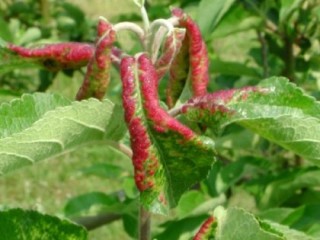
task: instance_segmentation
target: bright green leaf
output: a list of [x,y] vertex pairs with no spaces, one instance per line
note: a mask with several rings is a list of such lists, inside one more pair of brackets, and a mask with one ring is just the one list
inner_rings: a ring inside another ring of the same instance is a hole
[[72,103],[67,105],[68,101],[58,96],[49,94],[36,94],[32,96],[28,95],[23,96],[20,100],[15,100],[9,103],[2,104],[0,107],[0,115],[4,116],[8,114],[12,117],[2,117],[0,121],[0,130],[2,137],[0,140],[0,172],[3,173],[49,158],[73,149],[86,143],[99,140],[103,140],[107,132],[106,128],[111,118],[113,105],[108,99],[101,102],[95,99]]
[[214,212],[214,215],[217,221],[217,225],[215,239],[220,240],[246,240],[250,239],[269,240],[285,240],[285,238],[281,237],[280,233],[276,233],[265,231],[260,225],[258,220],[251,214],[242,209],[235,208],[231,208],[226,210],[221,207],[217,207]]
[[280,224],[271,221],[263,220],[259,220],[252,214],[242,209],[236,208],[232,208],[226,209],[219,207],[214,210],[214,215],[217,221],[217,228],[215,238],[217,240],[246,240],[250,239],[255,240],[257,239],[262,240],[316,240],[316,239],[303,233]]

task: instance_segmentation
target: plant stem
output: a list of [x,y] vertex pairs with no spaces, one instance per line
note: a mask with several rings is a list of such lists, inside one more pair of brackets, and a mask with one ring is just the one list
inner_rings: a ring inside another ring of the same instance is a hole
[[130,148],[123,144],[118,142],[107,140],[107,144],[121,152],[130,158],[132,158],[133,153],[132,152],[131,148]]
[[151,213],[146,210],[143,206],[140,206],[139,226],[139,240],[150,240],[151,238],[150,230],[151,220]]
[[264,35],[261,31],[258,30],[257,33],[259,41],[261,45],[261,54],[263,69],[263,77],[266,78],[269,76],[268,56],[268,47],[267,42]]
[[285,35],[283,39],[284,43],[284,53],[283,60],[285,63],[285,67],[283,73],[283,75],[289,79],[290,81],[294,82],[295,80],[294,69],[295,71],[295,59],[294,57],[293,42],[291,38]]

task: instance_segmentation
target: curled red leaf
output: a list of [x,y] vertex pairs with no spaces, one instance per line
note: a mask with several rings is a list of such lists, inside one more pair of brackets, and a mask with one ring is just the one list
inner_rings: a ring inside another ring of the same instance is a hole
[[185,37],[185,30],[183,29],[176,28],[167,36],[163,45],[163,52],[162,54],[156,62],[155,65],[157,72],[158,76],[158,80],[160,80],[168,71],[169,70],[174,59],[180,50],[181,46],[182,46],[182,42]]
[[192,86],[193,96],[200,96],[206,94],[207,90],[207,87],[209,79],[208,66],[209,65],[207,49],[199,28],[197,24],[192,20],[192,18],[185,13],[179,8],[172,9],[172,15],[178,18],[179,23],[179,27],[185,28],[187,33],[188,38],[189,52],[189,60],[191,75],[191,82]]
[[239,100],[243,101],[247,98],[249,93],[254,92],[263,92],[263,89],[257,87],[253,87],[250,86],[239,89],[235,89],[221,90],[215,92],[190,99],[187,103],[183,105],[181,112],[184,113],[192,109],[199,109],[208,110],[212,112],[220,111],[221,112],[228,112],[227,104],[231,101],[239,101]]
[[76,69],[86,65],[92,56],[94,52],[95,48],[92,44],[84,43],[70,42],[65,43],[49,44],[39,48],[26,48],[12,44],[8,44],[8,49],[14,52],[20,56],[24,58],[35,59],[39,60],[40,64],[49,70],[55,71],[63,69]]
[[135,182],[137,187],[140,191],[144,191],[152,187],[154,183],[153,177],[157,170],[158,163],[157,158],[151,148],[151,141],[147,133],[147,127],[143,121],[142,116],[138,114],[138,101],[135,96],[137,86],[136,85],[137,80],[136,78],[136,74],[138,70],[138,65],[136,59],[132,57],[125,57],[121,62],[121,76],[123,88],[122,96],[124,111],[125,109],[125,120],[129,129],[131,145],[133,151],[133,155],[132,159],[135,173]]
[[116,37],[115,32],[112,28],[112,25],[103,19],[99,20],[97,32],[98,33],[96,42],[95,51],[88,64],[86,73],[85,78],[82,85],[77,94],[77,99],[80,100],[85,99],[91,97],[102,99],[106,91],[107,87],[109,83],[110,76],[111,60],[111,53],[112,45],[115,41]]
[[[205,177],[214,159],[214,149],[213,142],[209,139],[205,139],[196,135],[193,131],[169,115],[164,109],[160,107],[160,103],[157,89],[158,79],[158,74],[151,60],[146,54],[140,54],[135,57],[123,57],[121,64],[121,77],[123,85],[123,91],[122,95],[125,118],[129,131],[133,155],[132,159],[134,167],[136,184],[141,193],[142,202],[147,203],[145,207],[155,206],[156,212],[162,212],[169,207],[176,205],[181,195],[185,191],[196,182]],[[183,170],[180,169],[183,164]]]
[[215,220],[213,216],[210,216],[201,226],[197,233],[194,237],[193,240],[204,240],[209,239],[208,236],[209,232],[210,234],[210,229]]
[[156,130],[165,132],[170,130],[178,133],[185,137],[186,139],[190,139],[195,136],[192,130],[182,124],[177,120],[173,118],[164,110],[160,106],[159,102],[159,98],[157,90],[157,86],[158,76],[156,71],[151,61],[146,54],[142,54],[138,59],[139,67],[140,71],[141,91],[144,101],[144,107],[147,115],[149,119],[151,119],[155,126]]

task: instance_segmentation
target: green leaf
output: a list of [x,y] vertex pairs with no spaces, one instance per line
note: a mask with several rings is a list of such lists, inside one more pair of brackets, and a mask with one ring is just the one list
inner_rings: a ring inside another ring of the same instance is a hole
[[30,43],[41,38],[41,30],[39,28],[35,27],[29,27],[26,32],[20,37],[17,43],[19,45],[23,45],[29,43]]
[[275,77],[262,81],[257,88],[246,88],[238,90],[230,90],[217,92],[191,101],[185,107],[186,116],[191,120],[204,122],[210,126],[214,127],[216,131],[221,131],[222,128],[232,123],[236,123],[287,149],[292,151],[316,164],[320,165],[320,119],[320,104],[312,97],[305,94],[301,89],[284,78]]
[[209,33],[218,25],[220,21],[223,17],[228,11],[235,1],[236,0],[202,0],[200,3],[198,11],[197,20],[198,23],[202,33],[205,36]]
[[177,213],[180,219],[186,216],[193,210],[203,202],[204,202],[205,198],[204,194],[198,191],[192,190],[191,190],[182,195],[182,197],[181,197],[177,207]]
[[219,24],[214,30],[211,34],[210,37],[215,38],[220,38],[224,37],[241,32],[259,28],[260,27],[263,20],[261,17],[254,16],[251,12],[246,9],[245,8],[243,4],[237,4],[232,6],[232,7],[223,18]]
[[23,240],[28,239],[32,240],[49,239],[77,240],[83,240],[87,239],[87,234],[86,230],[82,227],[76,225],[66,220],[62,220],[56,217],[51,216],[44,214],[39,213],[35,211],[18,209],[13,209],[9,210],[0,212],[0,231],[1,239],[8,240]]
[[2,117],[0,121],[0,130],[2,138],[0,140],[0,172],[5,173],[10,171],[57,155],[73,149],[86,143],[99,140],[103,140],[107,132],[106,127],[111,119],[113,105],[108,99],[101,102],[95,99],[91,99],[84,101],[71,103],[59,96],[50,94],[35,94],[33,95],[24,95],[21,99],[0,105],[0,116],[4,116],[9,115],[9,117]]
[[315,240],[314,238],[296,230],[290,229],[289,227],[275,223],[271,221],[260,221],[252,214],[242,209],[236,208],[223,209],[222,207],[215,208],[214,214],[218,222],[216,232],[215,239],[220,240],[245,240],[249,239],[270,240],[296,240],[300,239],[309,240]]
[[161,225],[160,227],[165,229],[154,237],[154,239],[161,240],[168,240],[187,239],[191,239],[194,235],[193,231],[194,232],[199,226],[208,216],[206,215],[201,215],[203,216],[198,216],[186,218],[179,220],[168,221]]
[[10,25],[2,18],[4,17],[0,17],[0,38],[2,38],[4,40],[12,42],[13,41],[13,37],[10,30],[8,25]]
[[71,101],[59,95],[55,94],[48,94],[36,93],[32,95],[28,94],[23,95],[20,99],[13,100],[9,103],[3,103],[0,107],[0,114],[1,118],[0,123],[0,139],[3,138],[9,137],[14,134],[22,131],[30,127],[48,111],[56,109],[57,107],[70,105]]
[[76,216],[95,214],[98,212],[107,212],[105,211],[114,212],[119,212],[120,209],[123,208],[123,204],[121,203],[117,194],[110,194],[108,195],[104,193],[100,192],[89,192],[91,193],[86,193],[75,197],[69,200],[66,205],[64,209],[65,215],[69,217]]
[[117,141],[121,140],[125,135],[127,132],[127,127],[125,123],[122,119],[124,119],[124,112],[123,107],[117,104],[115,104],[112,114],[111,119],[114,119],[111,121],[109,121],[109,123],[107,127],[108,130],[106,134],[106,138],[110,140]]
[[316,240],[316,238],[309,236],[302,232],[292,229],[291,229],[287,226],[279,224],[274,222],[268,221],[262,221],[262,224],[266,224],[270,226],[267,227],[275,231],[281,232],[283,239],[290,240],[302,240],[300,239],[307,240]]
[[281,223],[287,225],[301,231],[307,232],[310,229],[315,225],[319,224],[320,220],[320,206],[317,202],[317,204],[304,205],[296,209],[289,214],[287,216]]
[[226,210],[221,207],[217,207],[214,212],[214,215],[217,220],[217,227],[216,232],[215,239],[220,240],[244,240],[248,239],[271,240],[283,240],[286,238],[282,238],[279,233],[274,233],[266,231],[261,227],[257,219],[251,214],[242,209],[235,208],[231,208]]
[[262,76],[259,74],[259,70],[252,67],[247,66],[243,63],[237,62],[224,61],[219,59],[210,59],[211,62],[210,67],[210,72],[213,73],[217,73],[229,75],[242,76],[246,76],[258,78]]
[[263,208],[267,208],[276,206],[280,206],[282,204],[291,197],[298,191],[307,188],[315,187],[320,185],[320,170],[314,169],[315,170],[310,170],[298,171],[294,171],[287,174],[282,173],[276,180],[267,185],[263,195],[260,198],[260,206]]

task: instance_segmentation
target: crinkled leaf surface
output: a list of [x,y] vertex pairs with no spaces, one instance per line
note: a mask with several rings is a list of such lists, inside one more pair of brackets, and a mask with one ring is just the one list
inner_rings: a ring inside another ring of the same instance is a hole
[[183,193],[193,185],[205,178],[214,160],[214,148],[212,140],[207,138],[198,136],[189,129],[170,116],[165,110],[160,107],[157,91],[157,87],[156,82],[157,78],[156,71],[146,56],[142,55],[137,60],[130,57],[122,61],[123,98],[126,114],[125,114],[131,136],[131,143],[133,151],[133,162],[135,169],[135,178],[137,186],[141,192],[141,201],[144,206],[153,212],[166,213],[169,208],[175,206]]
[[316,239],[303,233],[289,228],[283,225],[278,224],[270,221],[259,221],[255,216],[248,212],[242,209],[236,208],[230,208],[226,210],[219,206],[214,212],[215,217],[217,221],[217,226],[216,230],[215,239],[220,240],[246,240],[250,239],[269,240],[296,240],[300,239],[309,240],[314,240]]
[[310,160],[314,163],[320,165],[320,104],[312,97],[304,93],[301,89],[284,78],[275,77],[262,81],[257,88],[244,89],[237,91],[229,90],[211,94],[200,99],[194,99],[190,106],[186,106],[184,111],[189,119],[196,121],[202,121],[219,131],[228,124],[235,123],[239,124],[251,130],[265,138]]
[[45,239],[52,239],[75,240],[83,240],[87,239],[87,233],[85,229],[66,220],[59,219],[59,218],[39,213],[35,211],[18,209],[12,209],[6,211],[0,212],[0,233],[1,239],[6,240],[24,240],[28,239],[32,240]]
[[108,133],[106,129],[111,118],[114,105],[108,100],[100,101],[93,99],[77,102],[70,103],[70,101],[59,96],[50,94],[35,94],[33,95],[24,95],[21,99],[15,100],[9,103],[1,104],[0,109],[0,173],[4,173],[41,160],[46,159],[73,149],[81,145],[92,141],[103,140]]

